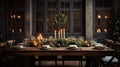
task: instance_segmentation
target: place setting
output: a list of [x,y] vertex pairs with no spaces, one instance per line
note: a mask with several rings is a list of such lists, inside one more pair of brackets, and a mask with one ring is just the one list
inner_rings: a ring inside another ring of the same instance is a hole
[[16,45],[12,47],[12,49],[16,49],[19,50],[25,48],[24,45]]
[[79,48],[77,45],[73,44],[69,45],[65,48],[67,49],[72,50],[78,50]]
[[94,44],[93,49],[101,50],[105,50],[106,48],[106,46],[100,43],[95,43],[95,46]]
[[53,48],[49,45],[43,45],[39,48],[42,50],[49,50]]

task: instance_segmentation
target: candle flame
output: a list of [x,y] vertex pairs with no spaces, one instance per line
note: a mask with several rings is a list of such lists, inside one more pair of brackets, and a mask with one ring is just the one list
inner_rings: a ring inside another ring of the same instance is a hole
[[107,32],[107,29],[105,27],[104,32]]
[[15,32],[14,28],[13,30],[12,28],[12,32]]
[[37,41],[34,40],[33,43],[34,46],[37,46]]
[[97,30],[97,33],[100,33],[101,31],[101,29],[99,27]]
[[97,15],[98,19],[101,19],[101,15]]
[[105,16],[105,19],[109,18],[107,17],[109,16]]
[[20,19],[22,17],[19,15],[16,17]]

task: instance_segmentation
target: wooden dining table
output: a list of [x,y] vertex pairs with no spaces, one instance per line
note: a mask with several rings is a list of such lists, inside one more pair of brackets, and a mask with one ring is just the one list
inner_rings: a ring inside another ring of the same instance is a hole
[[36,56],[34,55],[41,56],[47,56],[45,55],[50,56],[48,55],[52,56],[56,56],[60,55],[64,56],[68,55],[67,56],[71,55],[69,56],[99,56],[112,55],[113,53],[113,49],[112,49],[108,47],[107,47],[104,49],[94,49],[94,47],[79,47],[75,49],[69,49],[65,47],[55,47],[48,49],[41,49],[37,47],[25,47],[21,48],[14,48],[6,49],[5,52],[6,54],[13,55],[29,56]]
[[10,48],[5,50],[4,52],[6,55],[21,56],[83,56],[95,58],[96,56],[98,58],[103,57],[107,55],[112,55],[114,52],[114,50],[108,47],[106,47],[103,49],[96,49],[93,47],[79,47],[75,49],[69,49],[65,47],[55,47],[48,49],[43,49],[36,47],[25,47],[21,48]]

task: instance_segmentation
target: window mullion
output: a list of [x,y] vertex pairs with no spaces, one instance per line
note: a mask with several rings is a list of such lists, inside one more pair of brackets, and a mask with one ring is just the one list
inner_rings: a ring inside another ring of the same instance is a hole
[[74,18],[73,15],[73,0],[71,0],[70,3],[70,33],[74,32],[73,29],[74,28],[73,25],[74,27],[73,22],[74,21],[73,18]]
[[44,16],[44,25],[45,23],[44,28],[44,33],[47,33],[47,27],[48,29],[47,24],[47,19],[46,21],[47,17],[47,0],[45,0],[44,5],[45,9],[43,10],[45,11],[44,14],[45,18]]

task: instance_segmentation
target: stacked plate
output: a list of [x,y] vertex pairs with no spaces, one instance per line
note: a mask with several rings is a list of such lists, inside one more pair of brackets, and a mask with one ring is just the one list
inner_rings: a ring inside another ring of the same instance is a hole
[[40,49],[47,50],[53,48],[49,45],[42,45],[40,48]]
[[103,44],[99,43],[97,43],[96,45],[95,43],[94,49],[98,49],[101,50],[105,49],[105,46]]
[[19,49],[26,48],[22,45],[17,45],[12,47],[14,48],[12,49]]
[[66,48],[69,49],[77,49],[78,48],[77,45],[70,45]]

